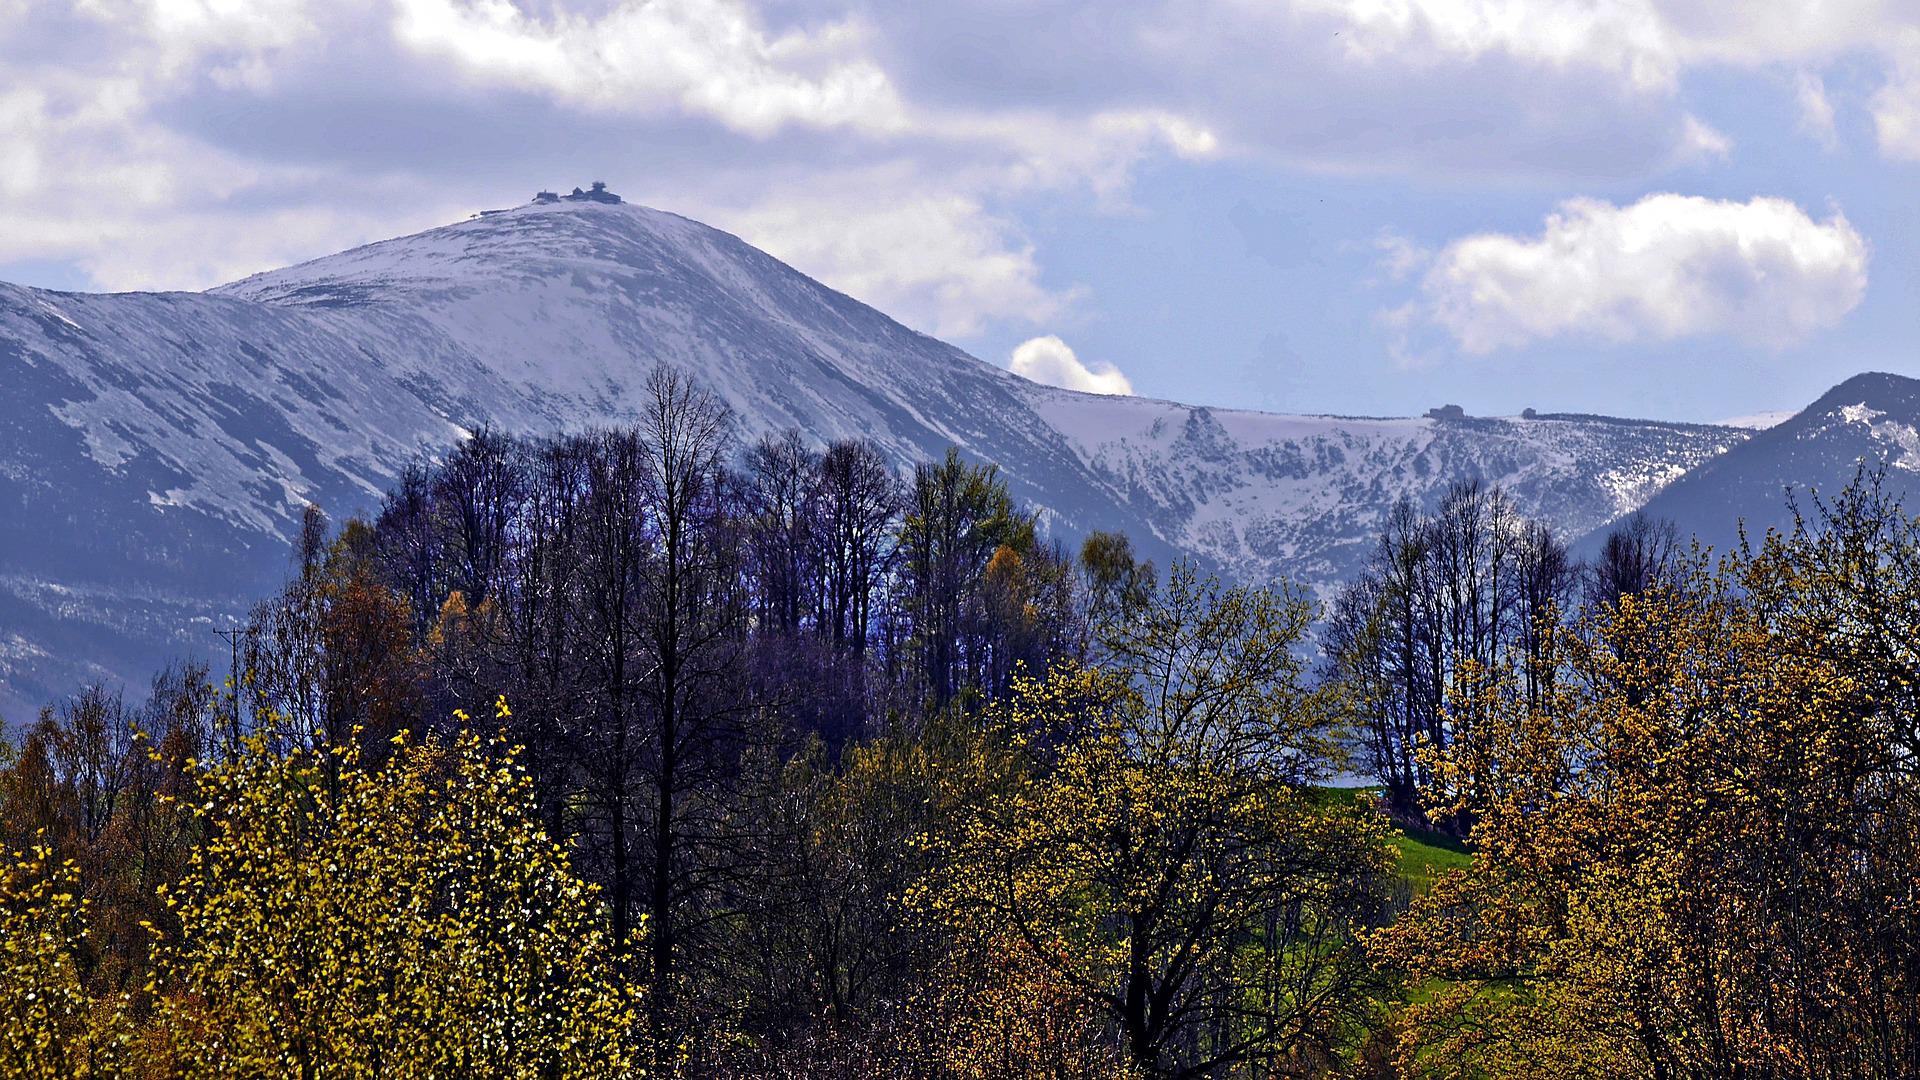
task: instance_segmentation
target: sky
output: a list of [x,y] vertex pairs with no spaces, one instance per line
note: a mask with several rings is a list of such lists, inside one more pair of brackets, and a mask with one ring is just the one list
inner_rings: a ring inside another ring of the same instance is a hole
[[1920,374],[1913,343],[1920,304],[1920,0],[1731,3],[1640,0],[1097,0],[939,0],[0,0],[0,280],[61,290],[196,289],[600,179],[627,198],[721,227],[912,326],[1037,380],[1102,392],[1290,412],[1399,416],[1454,402],[1475,414],[1568,411],[1710,421],[1798,407],[1859,370]]

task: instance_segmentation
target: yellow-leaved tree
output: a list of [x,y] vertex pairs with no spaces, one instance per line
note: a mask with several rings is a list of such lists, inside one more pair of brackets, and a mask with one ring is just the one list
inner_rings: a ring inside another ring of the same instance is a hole
[[42,838],[23,850],[0,851],[0,1075],[65,1080],[118,1075],[121,1030],[112,1003],[97,1007],[83,988],[74,958],[85,934],[85,907],[76,866],[70,861],[58,862]]
[[1920,779],[1914,757],[1916,652],[1905,629],[1920,620],[1920,528],[1864,488],[1837,500],[1825,520],[1735,555],[1717,573],[1698,561],[1673,580],[1608,604],[1555,640],[1556,693],[1531,703],[1497,672],[1468,673],[1448,706],[1454,740],[1434,761],[1434,810],[1471,814],[1475,864],[1442,880],[1374,942],[1379,957],[1431,990],[1408,1011],[1399,1064],[1410,1076],[1892,1078],[1920,1075]]
[[1306,684],[1298,647],[1311,618],[1311,605],[1288,592],[1219,586],[1180,566],[1145,602],[1129,605],[1102,633],[1097,668],[1058,668],[1042,678],[1017,679],[981,752],[1016,755],[1012,781],[992,786],[961,810],[951,828],[925,837],[933,870],[909,898],[981,948],[1000,951],[1029,986],[1070,995],[1102,1022],[1114,1057],[1106,1069],[1159,1077],[1303,1071],[1336,1061],[1362,1033],[1373,1010],[1367,963],[1355,944],[1356,931],[1381,914],[1389,865],[1383,821],[1357,799],[1329,798],[1306,785],[1329,756],[1330,711]]
[[623,981],[595,890],[575,876],[564,853],[538,828],[528,779],[504,743],[463,732],[449,738],[395,736],[373,767],[355,746],[277,754],[256,740],[234,761],[201,770],[191,812],[206,833],[183,881],[166,896],[180,929],[160,954],[154,1034],[146,1043],[159,1072],[194,1076],[605,1077],[636,1075],[631,1043],[638,995]]

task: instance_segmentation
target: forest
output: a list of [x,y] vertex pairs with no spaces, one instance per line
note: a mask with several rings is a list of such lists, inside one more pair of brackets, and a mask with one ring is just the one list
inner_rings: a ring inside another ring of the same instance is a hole
[[1438,507],[1386,506],[1365,573],[1324,599],[1283,582],[1225,584],[1192,565],[1143,562],[1126,536],[1096,532],[1069,551],[1014,499],[996,469],[950,451],[903,474],[863,441],[817,447],[798,431],[743,444],[726,409],[692,378],[659,368],[633,426],[535,439],[481,429],[440,460],[409,466],[372,519],[336,522],[308,507],[285,586],[223,640],[224,657],[158,672],[145,696],[82,686],[0,744],[0,1075],[42,1077],[1374,1078],[1578,1077],[1713,1080],[1920,1076],[1920,532],[1866,470],[1848,490],[1806,499],[1798,526],[1713,554],[1644,516],[1625,520],[1587,563],[1490,485],[1457,483]]

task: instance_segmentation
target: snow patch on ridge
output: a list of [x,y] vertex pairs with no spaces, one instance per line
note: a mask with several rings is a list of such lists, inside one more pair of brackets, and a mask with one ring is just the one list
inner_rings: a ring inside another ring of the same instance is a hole
[[1886,414],[1883,411],[1871,408],[1864,402],[1853,405],[1844,406],[1835,411],[1843,422],[1851,424],[1857,424],[1870,425],[1873,420]]

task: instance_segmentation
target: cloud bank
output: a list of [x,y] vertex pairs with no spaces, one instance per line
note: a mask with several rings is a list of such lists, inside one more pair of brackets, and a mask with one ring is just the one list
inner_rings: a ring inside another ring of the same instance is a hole
[[452,59],[469,77],[481,82],[503,81],[588,107],[613,111],[647,111],[668,106],[714,119],[735,131],[764,138],[791,124],[822,128],[846,127],[883,133],[904,129],[908,119],[886,73],[862,54],[859,26],[839,21],[776,36],[767,32],[754,10],[739,0],[667,0],[621,4],[597,18],[556,11],[549,19],[535,19],[508,2],[474,3],[457,0],[395,0],[393,28],[397,39],[419,53]]

